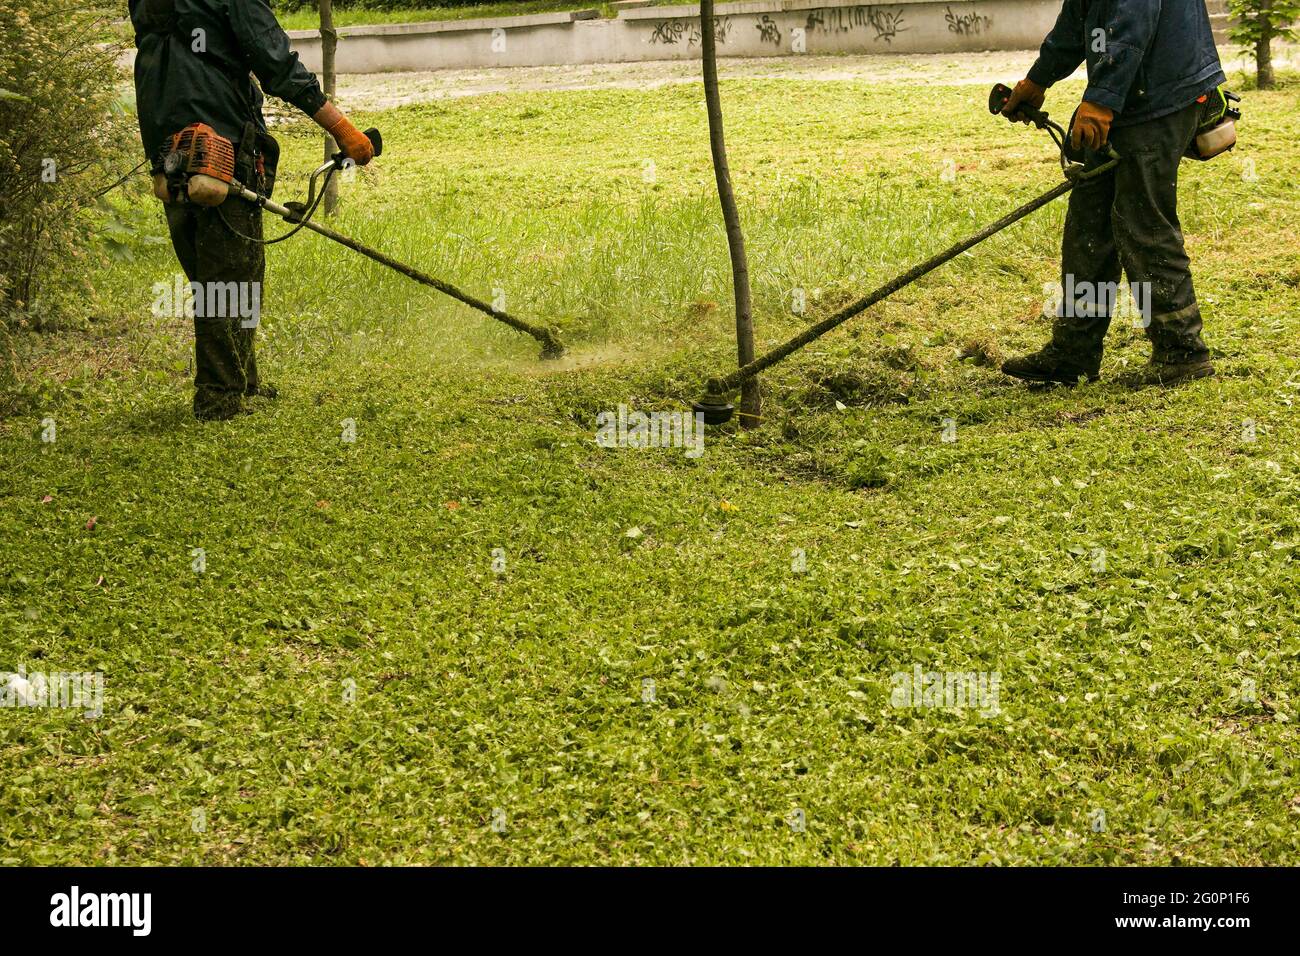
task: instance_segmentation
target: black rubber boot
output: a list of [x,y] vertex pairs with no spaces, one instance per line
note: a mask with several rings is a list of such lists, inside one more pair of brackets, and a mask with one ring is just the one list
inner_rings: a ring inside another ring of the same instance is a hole
[[1032,383],[1048,383],[1072,386],[1077,384],[1082,377],[1091,383],[1099,378],[1099,366],[1086,366],[1074,358],[1063,353],[1054,346],[1050,344],[1038,352],[1009,359],[1002,366],[1003,374]]

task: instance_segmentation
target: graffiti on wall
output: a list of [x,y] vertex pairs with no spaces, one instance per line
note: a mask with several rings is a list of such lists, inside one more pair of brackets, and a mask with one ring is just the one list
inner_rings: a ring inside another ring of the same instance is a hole
[[[788,31],[783,31],[781,23],[770,14],[750,15],[741,22],[751,22],[759,43],[780,47],[787,32],[796,52],[801,52],[802,38],[809,34],[833,35],[861,31],[873,42],[888,44],[910,28],[906,23],[903,6],[857,5],[853,6],[819,8],[808,11],[803,29],[787,23]],[[652,21],[649,44],[697,46],[701,40],[701,27],[698,18]],[[992,17],[974,10],[958,13],[946,4],[944,16],[948,32],[964,37],[979,36],[990,31],[994,25]],[[715,41],[722,46],[733,36],[733,17],[715,18]],[[928,6],[927,15],[939,16],[935,9]],[[742,35],[737,38],[744,44],[746,38]]]
[[955,14],[950,7],[946,7],[946,21],[949,32],[964,36],[973,36],[978,35],[991,27],[993,22],[991,17],[974,12],[962,14]]
[[769,16],[765,14],[761,18],[758,23],[755,24],[755,28],[759,33],[760,42],[765,42],[780,46],[782,34],[778,24]]
[[[700,43],[702,36],[700,24],[696,22],[677,20],[659,21],[654,27],[649,40],[651,44],[675,45],[682,42],[689,46],[694,46]],[[714,22],[714,34],[716,43],[724,45],[732,30],[731,17],[717,17]]]
[[827,8],[809,11],[805,27],[808,32],[831,33],[841,33],[860,28],[872,31],[874,40],[889,43],[900,33],[908,29],[905,25],[902,7],[855,6],[853,7]]

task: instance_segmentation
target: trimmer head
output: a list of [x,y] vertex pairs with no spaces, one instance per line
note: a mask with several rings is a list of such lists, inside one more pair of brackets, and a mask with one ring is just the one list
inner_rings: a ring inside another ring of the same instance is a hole
[[557,360],[565,356],[567,350],[565,346],[551,330],[544,330],[543,348],[540,357],[543,360]]
[[727,402],[725,396],[709,392],[701,399],[692,404],[693,412],[703,414],[705,424],[715,426],[724,424],[730,421],[734,414],[735,408],[734,404]]

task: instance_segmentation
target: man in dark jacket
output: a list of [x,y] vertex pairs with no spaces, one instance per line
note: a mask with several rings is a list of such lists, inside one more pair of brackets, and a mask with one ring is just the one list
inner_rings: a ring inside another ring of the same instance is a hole
[[1177,212],[1176,186],[1180,160],[1196,137],[1198,129],[1220,103],[1217,88],[1225,82],[1204,0],[1067,0],[1027,77],[1017,85],[1003,112],[1012,117],[1023,103],[1040,109],[1047,88],[1087,62],[1088,85],[1070,131],[1074,147],[1083,147],[1090,166],[1105,160],[1098,152],[1109,142],[1123,159],[1113,172],[1083,182],[1071,192],[1062,245],[1062,298],[1049,345],[1036,353],[1007,361],[1003,372],[1025,381],[1073,383],[1098,378],[1104,337],[1110,324],[1114,296],[1104,292],[1117,288],[1122,268],[1134,292],[1153,351],[1144,382],[1168,384],[1214,374],[1214,369],[1201,334],[1202,325]]
[[[237,181],[267,195],[273,185],[276,150],[262,115],[262,94],[252,77],[269,93],[286,100],[311,117],[336,139],[344,153],[360,166],[374,157],[371,144],[323,94],[315,77],[301,65],[266,0],[129,0],[129,11],[136,34],[135,88],[142,142],[153,171],[159,199],[168,193],[160,175],[172,135],[201,122],[235,145]],[[245,397],[261,394],[274,398],[274,390],[260,381],[253,345],[258,316],[231,315],[227,309],[204,308],[197,298],[207,289],[206,306],[220,299],[221,290],[238,290],[238,301],[260,303],[265,267],[260,207],[233,195],[216,207],[166,200],[166,215],[174,249],[196,295],[195,325],[196,361],[194,412],[199,419],[228,419],[243,411]]]

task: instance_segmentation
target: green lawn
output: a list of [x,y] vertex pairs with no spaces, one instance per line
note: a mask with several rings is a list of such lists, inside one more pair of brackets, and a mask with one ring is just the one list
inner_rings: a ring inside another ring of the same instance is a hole
[[[21,343],[45,355],[0,426],[0,670],[103,671],[106,700],[97,721],[59,710],[0,710],[0,863],[1296,863],[1300,844],[1297,714],[1300,600],[1296,404],[1300,397],[1300,208],[1295,77],[1279,92],[1249,95],[1240,151],[1184,173],[1183,218],[1221,377],[1172,390],[1132,390],[1122,377],[1147,357],[1139,331],[1117,327],[1099,385],[1035,393],[1004,380],[989,363],[1044,340],[1043,285],[1052,280],[1064,204],[1051,206],[777,367],[765,380],[769,418],[759,430],[710,432],[705,454],[596,447],[595,416],[604,409],[681,409],[708,375],[734,362],[726,249],[713,190],[701,93],[695,86],[458,98],[355,119],[384,128],[389,152],[348,187],[339,227],[486,298],[499,286],[513,312],[559,324],[575,353],[560,365],[538,363],[532,341],[311,234],[271,248],[262,363],[285,397],[256,416],[220,425],[190,421],[185,323],[151,319],[152,287],[178,271],[167,247],[138,243],[133,259],[95,275],[94,331]],[[724,84],[732,165],[751,246],[759,336],[764,347],[1056,182],[1059,174],[1043,134],[991,119],[977,88],[751,80]],[[892,706],[891,675],[914,670],[998,672],[1000,712]],[[318,162],[319,140],[304,124],[284,136],[286,173]],[[1065,116],[1079,85],[1055,91],[1047,106]],[[161,236],[158,211],[139,198],[140,223]],[[807,289],[809,315],[790,314],[793,289]]]

